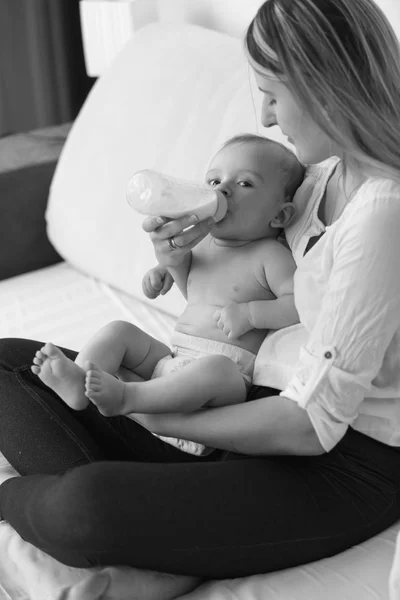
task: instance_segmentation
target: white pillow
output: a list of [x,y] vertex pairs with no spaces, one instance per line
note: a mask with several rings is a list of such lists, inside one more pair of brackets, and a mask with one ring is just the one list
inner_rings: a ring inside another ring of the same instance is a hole
[[[227,138],[237,133],[262,130],[259,118],[259,93],[250,84],[251,76],[244,54],[242,41],[219,33],[188,24],[158,24],[143,27],[126,46],[106,73],[97,81],[74,124],[60,159],[52,184],[47,213],[48,235],[58,252],[75,267],[107,282],[145,301],[141,286],[142,275],[156,263],[152,244],[141,228],[142,218],[129,207],[125,198],[127,182],[136,170],[150,168],[191,180],[202,181],[210,158]],[[172,293],[151,303],[175,316],[182,312],[185,302],[176,288]],[[275,127],[268,135],[285,143],[285,139]]]

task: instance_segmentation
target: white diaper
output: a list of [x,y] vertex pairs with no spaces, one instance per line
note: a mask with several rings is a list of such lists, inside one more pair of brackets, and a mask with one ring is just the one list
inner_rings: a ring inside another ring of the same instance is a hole
[[249,351],[234,345],[189,335],[178,332],[174,332],[171,339],[172,349],[172,354],[164,357],[156,364],[151,379],[166,375],[173,372],[199,358],[212,355],[223,355],[229,358],[237,365],[245,380],[246,386],[251,385],[254,366],[256,355]]
[[[242,348],[229,344],[208,339],[189,335],[178,332],[174,332],[171,339],[172,349],[172,354],[166,356],[159,360],[154,369],[151,379],[161,377],[176,371],[199,358],[212,355],[224,355],[231,359],[238,367],[242,375],[246,385],[246,389],[250,388],[256,355]],[[175,438],[160,436],[156,436],[164,441],[178,448],[183,451],[191,454],[204,456],[210,454],[214,449],[192,441]]]

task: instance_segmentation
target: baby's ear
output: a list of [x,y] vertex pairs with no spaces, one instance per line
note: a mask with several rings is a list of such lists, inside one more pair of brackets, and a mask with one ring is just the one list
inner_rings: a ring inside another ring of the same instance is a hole
[[270,223],[270,226],[274,228],[284,228],[288,226],[292,221],[294,217],[296,212],[294,204],[291,202],[284,202],[280,207],[277,213]]

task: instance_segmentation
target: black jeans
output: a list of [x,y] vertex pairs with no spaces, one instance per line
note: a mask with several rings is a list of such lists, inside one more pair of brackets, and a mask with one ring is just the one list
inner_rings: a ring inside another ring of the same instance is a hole
[[[251,457],[217,451],[205,458],[191,457],[166,444],[126,417],[104,418],[93,408],[73,412],[30,371],[31,360],[38,346],[37,342],[12,339],[0,341],[0,449],[15,468],[24,476],[10,479],[0,486],[0,514],[28,541],[64,563],[77,567],[123,564],[166,572],[213,578],[235,577],[281,569],[333,555],[378,533],[400,518],[399,488],[400,480],[400,452],[350,429],[333,451],[318,457]],[[250,399],[265,396],[273,390],[254,389]]]

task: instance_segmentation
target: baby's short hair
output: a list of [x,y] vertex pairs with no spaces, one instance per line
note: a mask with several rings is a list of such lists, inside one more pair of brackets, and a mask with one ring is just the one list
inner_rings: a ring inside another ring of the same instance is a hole
[[243,143],[256,143],[268,145],[272,145],[280,149],[282,159],[280,165],[282,172],[284,186],[285,201],[292,201],[294,194],[303,181],[305,173],[305,167],[297,158],[295,154],[288,148],[284,144],[257,134],[247,133],[236,135],[230,138],[222,145],[222,149],[231,145]]

